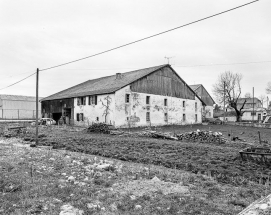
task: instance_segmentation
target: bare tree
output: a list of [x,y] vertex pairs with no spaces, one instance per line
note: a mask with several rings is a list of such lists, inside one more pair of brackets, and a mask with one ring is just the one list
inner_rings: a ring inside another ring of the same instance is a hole
[[247,92],[244,96],[246,98],[251,98],[251,93]]
[[109,95],[104,98],[105,102],[103,102],[100,98],[100,100],[102,104],[102,108],[104,108],[104,111],[103,116],[105,116],[105,123],[107,123],[107,117],[110,112],[111,111],[113,110],[110,109],[110,105],[112,101],[112,99]]
[[218,101],[222,104],[224,101],[224,85],[225,87],[225,103],[227,104],[234,109],[236,113],[236,118],[239,122],[243,113],[242,111],[246,102],[246,100],[245,99],[242,105],[241,103],[241,106],[237,105],[239,99],[242,92],[241,87],[241,83],[242,75],[237,73],[233,73],[229,71],[225,72],[220,74],[217,81],[218,82],[213,85],[213,92]]
[[271,82],[268,82],[267,86],[266,91],[267,94],[271,94]]
[[263,105],[266,100],[266,96],[262,94],[263,95],[261,95],[258,97],[262,104],[262,108],[263,106]]

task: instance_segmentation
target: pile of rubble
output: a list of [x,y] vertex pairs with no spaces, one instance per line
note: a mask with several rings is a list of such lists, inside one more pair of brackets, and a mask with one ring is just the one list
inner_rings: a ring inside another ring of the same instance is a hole
[[176,135],[178,139],[178,140],[182,141],[195,142],[202,142],[219,143],[226,143],[227,139],[224,137],[223,136],[221,132],[203,131],[198,130],[196,131],[188,132]]
[[111,130],[115,130],[114,126],[103,123],[96,123],[92,124],[92,125],[88,127],[87,131],[89,132],[93,132],[102,133],[109,134]]

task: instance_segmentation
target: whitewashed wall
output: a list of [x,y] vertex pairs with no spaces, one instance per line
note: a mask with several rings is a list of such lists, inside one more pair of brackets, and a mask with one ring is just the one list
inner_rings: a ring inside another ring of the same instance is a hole
[[[93,105],[89,105],[89,98],[87,95],[86,100],[86,105],[82,105],[78,106],[77,103],[77,99],[79,98],[74,99],[74,123],[75,125],[86,126],[90,125],[94,122],[105,122],[114,125],[115,121],[114,117],[115,107],[115,95],[113,94],[106,94],[104,95],[98,95],[97,98],[97,105],[91,104]],[[106,105],[107,101],[106,102],[106,97],[110,98],[110,103],[109,107],[108,114],[105,121],[105,115],[106,107],[103,105]],[[77,121],[77,113],[83,113],[84,117],[84,121]],[[97,119],[98,116],[98,121]]]
[[[115,94],[115,100],[116,104],[115,111],[115,123],[116,127],[128,127],[154,125],[179,124],[187,124],[202,123],[202,105],[198,98],[195,100],[182,99],[174,97],[165,96],[149,94],[132,92],[129,85],[124,88],[119,90]],[[146,112],[148,112],[148,106],[149,106],[150,118],[150,122],[147,122],[146,117]],[[130,94],[130,102],[126,104],[125,97],[126,94]],[[146,104],[146,96],[150,96],[150,105]],[[164,113],[168,113],[168,122],[165,121]],[[167,99],[167,106],[164,106],[164,99]],[[186,117],[186,121],[183,120],[183,113]],[[195,109],[195,104],[197,101],[197,112]],[[195,120],[195,114],[197,114],[197,123]],[[185,108],[183,108],[183,101],[185,101]]]
[[213,106],[207,106],[205,107],[206,113],[206,118],[213,118],[213,108],[214,110]]

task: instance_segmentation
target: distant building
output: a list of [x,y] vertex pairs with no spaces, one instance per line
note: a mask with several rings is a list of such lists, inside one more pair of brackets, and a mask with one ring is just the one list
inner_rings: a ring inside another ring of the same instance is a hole
[[[1,95],[0,93],[0,119],[32,119],[36,117],[36,99],[37,98],[28,96],[12,95]],[[41,104],[39,101],[39,111],[41,107]]]
[[237,108],[240,109],[246,100],[245,106],[244,104],[244,109],[248,109],[252,108],[253,110],[253,103],[254,103],[254,108],[257,109],[255,108],[260,108],[262,107],[262,103],[259,99],[254,97],[254,101],[253,100],[253,98],[239,98],[237,102]]
[[174,124],[193,124],[202,122],[202,107],[204,103],[200,98],[173,69],[170,65],[162,65],[124,73],[116,73],[116,75],[109,76],[87,81],[42,99],[42,115],[45,117],[51,117],[57,121],[62,117],[66,124],[72,124],[86,126],[96,122],[103,122],[114,125],[117,127],[129,127]]
[[214,106],[215,102],[208,92],[201,83],[196,85],[190,85],[191,89],[200,97],[205,104],[207,106],[204,106],[203,111],[203,117],[209,118],[213,118],[214,116]]

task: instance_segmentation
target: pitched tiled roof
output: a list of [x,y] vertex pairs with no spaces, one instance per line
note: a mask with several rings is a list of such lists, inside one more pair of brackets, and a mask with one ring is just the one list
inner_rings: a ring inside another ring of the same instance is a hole
[[[36,97],[29,96],[15,95],[10,95],[0,94],[0,99],[2,100],[6,100],[21,101],[31,101],[35,102],[36,101]],[[41,99],[41,98],[42,97],[38,98]]]
[[165,64],[167,65],[163,65],[142,69],[124,73],[121,73],[121,79],[116,79],[116,75],[108,76],[96,79],[90,80],[87,81],[67,89],[59,92],[43,99],[42,100],[42,101],[59,99],[70,98],[81,96],[92,95],[112,93],[139,79],[151,73],[169,65]]

